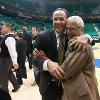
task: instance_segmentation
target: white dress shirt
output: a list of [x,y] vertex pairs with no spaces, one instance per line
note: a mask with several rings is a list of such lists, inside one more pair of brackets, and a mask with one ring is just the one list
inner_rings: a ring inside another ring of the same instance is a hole
[[[12,37],[8,37],[5,41],[5,43],[8,49],[11,59],[13,63],[13,64],[17,64],[17,57],[16,44],[16,40]],[[13,34],[14,33],[9,33],[9,34]],[[8,35],[8,34],[7,34],[7,35]]]

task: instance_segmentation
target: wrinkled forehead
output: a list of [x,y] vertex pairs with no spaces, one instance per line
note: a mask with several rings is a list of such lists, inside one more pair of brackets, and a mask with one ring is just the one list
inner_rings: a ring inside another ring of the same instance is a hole
[[53,13],[53,18],[56,17],[67,17],[67,16],[65,12],[61,10],[58,10]]
[[78,26],[76,22],[74,21],[68,21],[67,19],[67,23],[66,27],[72,27],[73,28]]

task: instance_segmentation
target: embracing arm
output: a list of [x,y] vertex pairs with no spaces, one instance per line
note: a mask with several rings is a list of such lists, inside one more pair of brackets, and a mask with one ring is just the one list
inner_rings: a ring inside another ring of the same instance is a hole
[[[67,57],[61,66],[62,68],[65,72],[65,78],[69,78],[73,76],[77,73],[81,72],[82,70],[85,66],[89,60],[90,58],[88,53],[87,50],[82,50],[84,51],[80,50],[82,51],[75,50],[74,51],[69,53]],[[87,47],[89,51],[91,50],[90,47]]]
[[[51,49],[51,46],[49,51],[48,49],[50,45],[49,44],[49,43],[51,40],[51,38],[49,42],[48,40],[48,38],[44,37],[46,38],[42,37],[44,38],[39,37],[36,39],[36,43],[35,47],[38,51],[35,52],[38,57],[35,56],[35,58],[33,62],[34,65],[38,68],[40,72],[42,71],[48,71],[50,74],[58,79],[60,78],[58,77],[62,78],[63,77],[62,74],[64,73],[62,69],[59,67],[57,63],[52,61],[53,60],[46,58],[49,57],[50,57],[54,59],[55,56],[53,55],[52,48],[55,53],[55,49],[53,48],[54,44]],[[46,67],[46,70],[44,70],[44,66],[46,65],[45,69]],[[54,57],[51,57],[52,54]],[[44,51],[44,55],[43,53]]]

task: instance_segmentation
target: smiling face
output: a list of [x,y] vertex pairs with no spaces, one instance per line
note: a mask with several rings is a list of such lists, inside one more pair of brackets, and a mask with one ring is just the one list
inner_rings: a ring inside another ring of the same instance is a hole
[[80,25],[79,27],[76,22],[72,21],[67,21],[66,30],[68,37],[71,38],[82,35],[83,31],[83,29]]
[[53,14],[53,27],[55,31],[59,34],[63,34],[65,30],[66,27],[67,17],[66,13],[62,10],[57,10],[59,11],[55,11]]
[[36,27],[32,27],[32,36],[36,36],[38,32],[37,31]]

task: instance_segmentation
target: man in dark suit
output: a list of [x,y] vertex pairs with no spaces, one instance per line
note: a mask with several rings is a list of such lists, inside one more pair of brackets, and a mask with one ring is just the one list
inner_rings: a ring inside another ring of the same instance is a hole
[[23,38],[27,43],[27,49],[26,54],[29,64],[29,68],[32,69],[32,35],[27,32],[28,28],[27,30],[27,27],[23,27],[22,31],[23,29]]
[[16,47],[16,48],[18,55],[17,59],[18,61],[19,68],[16,72],[16,76],[19,84],[22,85],[23,83],[23,82],[22,78],[26,78],[24,77],[27,76],[26,67],[25,65],[26,57],[27,46],[27,42],[23,39],[22,38],[23,35],[21,33],[17,33],[16,40],[17,38]]
[[[61,99],[62,88],[63,87],[59,86],[58,82],[56,82],[52,76],[51,74],[55,74],[53,76],[55,76],[59,78],[63,78],[63,74],[64,74],[63,70],[59,67],[54,67],[55,62],[54,64],[52,61],[60,63],[58,61],[58,53],[57,49],[59,45],[59,35],[63,35],[65,31],[66,24],[68,15],[68,13],[65,9],[60,8],[56,9],[53,13],[53,30],[44,32],[38,35],[38,37],[36,39],[36,48],[41,54],[41,50],[44,51],[44,52],[49,59],[43,59],[45,58],[39,59],[41,58],[36,58],[33,62],[35,66],[36,66],[38,70],[40,75],[39,86],[40,93],[42,97],[42,100],[61,100],[60,97]],[[67,45],[68,40],[66,34],[64,37],[65,41],[64,42],[65,45],[66,44],[65,46],[64,44],[64,50],[66,51],[67,47]],[[64,56],[63,59],[64,61]]]
[[[36,27],[32,27],[32,50],[36,49],[35,48],[35,40],[37,37],[39,32],[38,32]],[[35,86],[37,84],[38,86],[39,82],[39,74],[36,72],[38,72],[36,67],[35,67],[33,63],[34,74],[35,78],[35,82],[34,80],[31,84],[31,86]],[[33,62],[34,61],[34,57],[32,57]]]

